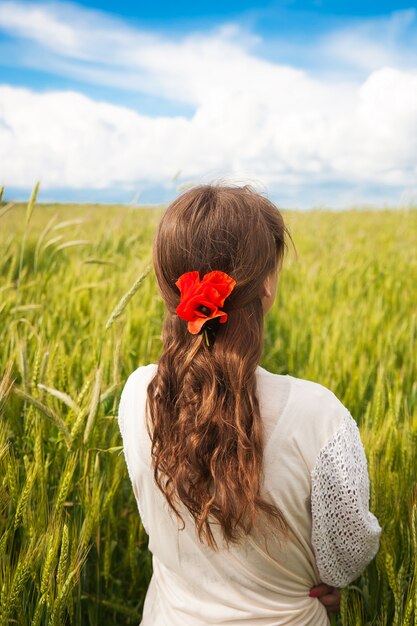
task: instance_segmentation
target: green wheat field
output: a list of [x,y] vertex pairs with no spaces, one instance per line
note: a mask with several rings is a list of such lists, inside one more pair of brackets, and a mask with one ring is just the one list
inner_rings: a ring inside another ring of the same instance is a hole
[[[116,206],[36,204],[38,184],[27,204],[0,202],[0,626],[76,625],[112,626],[139,625],[145,593],[153,568],[122,452],[117,413],[121,390],[129,374],[140,365],[157,361],[161,348],[161,332],[164,310],[151,266],[151,240],[164,208]],[[290,244],[280,278],[275,304],[265,319],[265,346],[261,365],[269,370],[319,382],[334,391],[357,421],[367,456],[371,485],[371,508],[383,528],[380,551],[359,579],[343,590],[340,614],[332,618],[332,625],[414,625],[417,618],[417,209],[282,211],[298,252]]]

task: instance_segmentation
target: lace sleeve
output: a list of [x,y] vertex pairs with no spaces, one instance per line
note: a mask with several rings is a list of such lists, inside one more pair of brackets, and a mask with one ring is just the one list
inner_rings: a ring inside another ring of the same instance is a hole
[[350,412],[346,410],[341,426],[319,453],[312,474],[311,508],[312,512],[312,542],[321,581],[335,587],[344,587],[357,578],[379,550],[379,538],[382,530],[377,519],[369,510],[369,480],[367,462],[358,427]]

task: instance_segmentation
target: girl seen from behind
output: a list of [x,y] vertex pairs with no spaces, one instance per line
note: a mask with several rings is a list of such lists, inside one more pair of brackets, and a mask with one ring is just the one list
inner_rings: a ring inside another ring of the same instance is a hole
[[[198,185],[179,196],[165,211],[154,238],[153,263],[158,286],[167,309],[162,331],[163,350],[157,362],[139,366],[129,375],[120,400],[119,421],[127,467],[152,556],[153,572],[145,600],[141,626],[271,625],[328,626],[330,613],[338,607],[338,589],[356,579],[378,551],[381,529],[375,516],[369,510],[369,481],[365,454],[356,423],[348,410],[330,390],[316,382],[267,371],[259,365],[263,351],[264,317],[273,304],[289,235],[282,216],[272,202],[249,187]],[[311,588],[317,588],[320,597],[310,595]]]

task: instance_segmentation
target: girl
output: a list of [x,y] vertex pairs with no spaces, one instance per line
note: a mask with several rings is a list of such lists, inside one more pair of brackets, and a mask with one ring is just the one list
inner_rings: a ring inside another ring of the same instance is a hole
[[168,207],[159,224],[153,244],[153,263],[158,285],[167,310],[162,332],[163,350],[157,362],[138,367],[126,380],[119,406],[119,423],[126,462],[143,526],[149,537],[153,573],[145,600],[141,626],[275,625],[328,626],[331,612],[339,608],[339,589],[357,578],[379,549],[380,525],[369,509],[369,481],[366,458],[355,420],[332,391],[318,383],[288,375],[278,375],[261,368],[264,316],[273,304],[288,232],[279,209],[249,186],[199,185],[183,193]]

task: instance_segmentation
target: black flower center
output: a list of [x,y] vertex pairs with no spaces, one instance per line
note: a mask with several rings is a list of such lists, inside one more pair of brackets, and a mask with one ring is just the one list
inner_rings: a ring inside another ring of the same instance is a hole
[[202,304],[199,308],[200,312],[201,312],[205,315],[209,315],[210,313],[210,309],[207,307],[203,305]]

